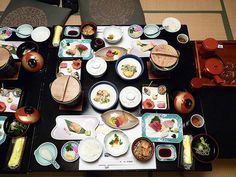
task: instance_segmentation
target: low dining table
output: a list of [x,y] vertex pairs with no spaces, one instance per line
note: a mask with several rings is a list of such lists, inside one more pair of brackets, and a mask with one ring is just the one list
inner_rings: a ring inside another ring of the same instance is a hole
[[[4,81],[5,87],[20,87],[23,91],[23,97],[21,101],[21,106],[28,105],[33,106],[39,110],[41,115],[40,121],[32,125],[26,135],[27,141],[21,162],[20,167],[14,170],[8,169],[7,164],[13,145],[11,139],[7,138],[6,142],[0,146],[0,152],[7,152],[0,157],[1,164],[0,171],[5,173],[34,172],[57,171],[52,165],[46,166],[42,166],[35,160],[34,152],[40,144],[47,142],[51,142],[55,144],[58,150],[57,161],[60,165],[59,171],[71,172],[82,171],[113,171],[126,170],[130,171],[135,170],[141,171],[145,170],[154,171],[185,171],[182,165],[182,143],[173,143],[176,149],[177,157],[175,161],[162,162],[157,160],[154,155],[151,169],[144,164],[135,166],[135,163],[131,162],[130,166],[134,165],[134,168],[130,168],[126,169],[121,166],[117,168],[107,168],[106,165],[100,168],[91,164],[83,164],[83,169],[80,160],[70,163],[64,161],[60,154],[61,147],[69,140],[57,140],[52,137],[51,132],[56,124],[56,117],[62,115],[93,115],[99,117],[105,111],[100,111],[93,108],[89,102],[88,93],[92,85],[99,81],[109,81],[116,85],[119,92],[126,86],[131,86],[135,87],[141,91],[142,86],[154,85],[165,85],[167,88],[169,109],[154,111],[151,112],[179,114],[175,110],[173,101],[176,92],[186,90],[192,93],[196,102],[194,110],[190,113],[186,114],[180,114],[183,122],[183,133],[194,135],[201,133],[207,133],[215,135],[217,130],[214,126],[220,124],[212,119],[213,116],[219,122],[219,116],[215,116],[215,112],[219,113],[221,110],[215,110],[212,104],[221,105],[214,96],[215,92],[212,92],[212,88],[201,90],[192,90],[190,83],[191,79],[196,76],[196,70],[194,56],[194,42],[191,41],[186,44],[181,44],[177,42],[177,35],[183,33],[189,36],[187,26],[183,24],[177,33],[172,33],[162,30],[160,34],[156,39],[162,39],[167,41],[169,45],[173,46],[180,54],[178,65],[172,71],[158,79],[149,79],[150,68],[148,66],[149,57],[142,57],[144,65],[144,71],[141,77],[133,81],[126,81],[117,76],[115,69],[116,61],[107,62],[108,68],[106,73],[101,78],[95,78],[88,74],[86,70],[86,64],[88,60],[82,60],[81,75],[80,79],[83,93],[83,105],[81,111],[62,110],[59,104],[53,100],[50,90],[50,85],[56,78],[59,64],[63,59],[58,57],[58,47],[52,47],[52,40],[54,32],[54,28],[51,29],[51,36],[47,41],[39,43],[39,52],[44,58],[44,67],[39,73],[31,73],[21,70],[18,80],[14,81]],[[201,132],[190,132],[184,125],[194,113],[203,115],[206,122]],[[119,102],[112,108],[128,111],[141,119],[142,115],[150,111],[144,110],[140,105],[135,108],[129,109],[124,108]],[[202,163],[193,158],[193,164],[190,171],[211,171],[213,165]],[[219,157],[232,157],[232,152],[223,151],[225,148],[230,149],[227,138],[222,140],[226,146],[219,143],[221,149]],[[223,96],[229,98],[231,94],[235,92],[233,89],[229,89],[227,95],[224,95],[225,91],[220,91],[217,93],[221,100]],[[116,45],[128,45],[128,41],[133,41],[129,36],[124,35],[122,41]],[[22,40],[13,35],[8,41],[18,41]],[[219,136],[217,136],[217,140],[221,142],[224,132]],[[143,34],[139,39],[144,40],[148,38]],[[122,30],[127,30],[129,26],[121,26]],[[68,38],[62,34],[61,39]],[[155,142],[155,146],[163,143]],[[222,132],[227,128],[223,127],[221,132]],[[129,163],[127,158],[124,163]],[[230,110],[233,104],[229,104]],[[141,135],[142,132],[136,132]],[[103,29],[102,26],[97,28]],[[27,41],[32,39],[26,38]],[[97,34],[99,38],[101,34]],[[78,38],[82,38],[80,34]],[[2,115],[10,115],[6,113]],[[223,110],[224,114],[227,111]],[[227,112],[226,115],[231,114]]]

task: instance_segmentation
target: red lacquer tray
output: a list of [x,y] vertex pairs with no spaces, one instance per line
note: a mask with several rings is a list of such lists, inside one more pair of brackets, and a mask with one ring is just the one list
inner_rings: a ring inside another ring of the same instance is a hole
[[236,41],[218,41],[219,45],[217,50],[216,51],[216,56],[220,56],[219,57],[225,65],[224,72],[219,75],[224,81],[223,83],[217,84],[213,76],[205,74],[205,62],[207,59],[202,57],[199,53],[199,51],[202,45],[202,41],[195,41],[195,57],[196,69],[197,77],[201,78],[203,82],[203,86],[214,87],[214,86],[221,87],[236,87]]

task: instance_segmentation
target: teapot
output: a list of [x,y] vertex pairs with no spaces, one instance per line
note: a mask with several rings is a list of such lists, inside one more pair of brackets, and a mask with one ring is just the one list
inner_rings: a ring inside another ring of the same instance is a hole
[[37,72],[41,70],[44,64],[44,60],[42,56],[37,52],[31,51],[33,52],[29,52],[25,54],[22,58],[22,64],[25,70],[29,71],[30,72]]
[[174,106],[177,112],[184,114],[191,112],[194,109],[195,105],[195,100],[191,93],[190,93],[186,91],[180,91],[182,92],[178,92],[174,99]]

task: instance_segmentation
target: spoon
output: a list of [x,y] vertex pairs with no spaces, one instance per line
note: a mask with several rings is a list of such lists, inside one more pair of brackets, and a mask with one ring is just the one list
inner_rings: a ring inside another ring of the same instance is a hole
[[54,158],[53,160],[53,156],[52,152],[47,148],[43,147],[39,149],[39,153],[42,158],[50,163],[57,169],[61,168],[60,167],[60,166],[55,160]]

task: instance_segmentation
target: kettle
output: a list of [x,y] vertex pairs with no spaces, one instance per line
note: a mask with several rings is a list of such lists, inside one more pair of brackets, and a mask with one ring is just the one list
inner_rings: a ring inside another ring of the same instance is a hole
[[31,51],[33,52],[29,52],[25,54],[22,58],[22,64],[25,70],[27,70],[29,72],[37,72],[41,70],[44,64],[44,60],[42,56],[37,52]]
[[174,106],[177,112],[182,113],[180,114],[185,114],[190,112],[194,109],[195,105],[195,100],[191,93],[190,93],[186,91],[180,91],[182,92],[178,92],[174,99]]

